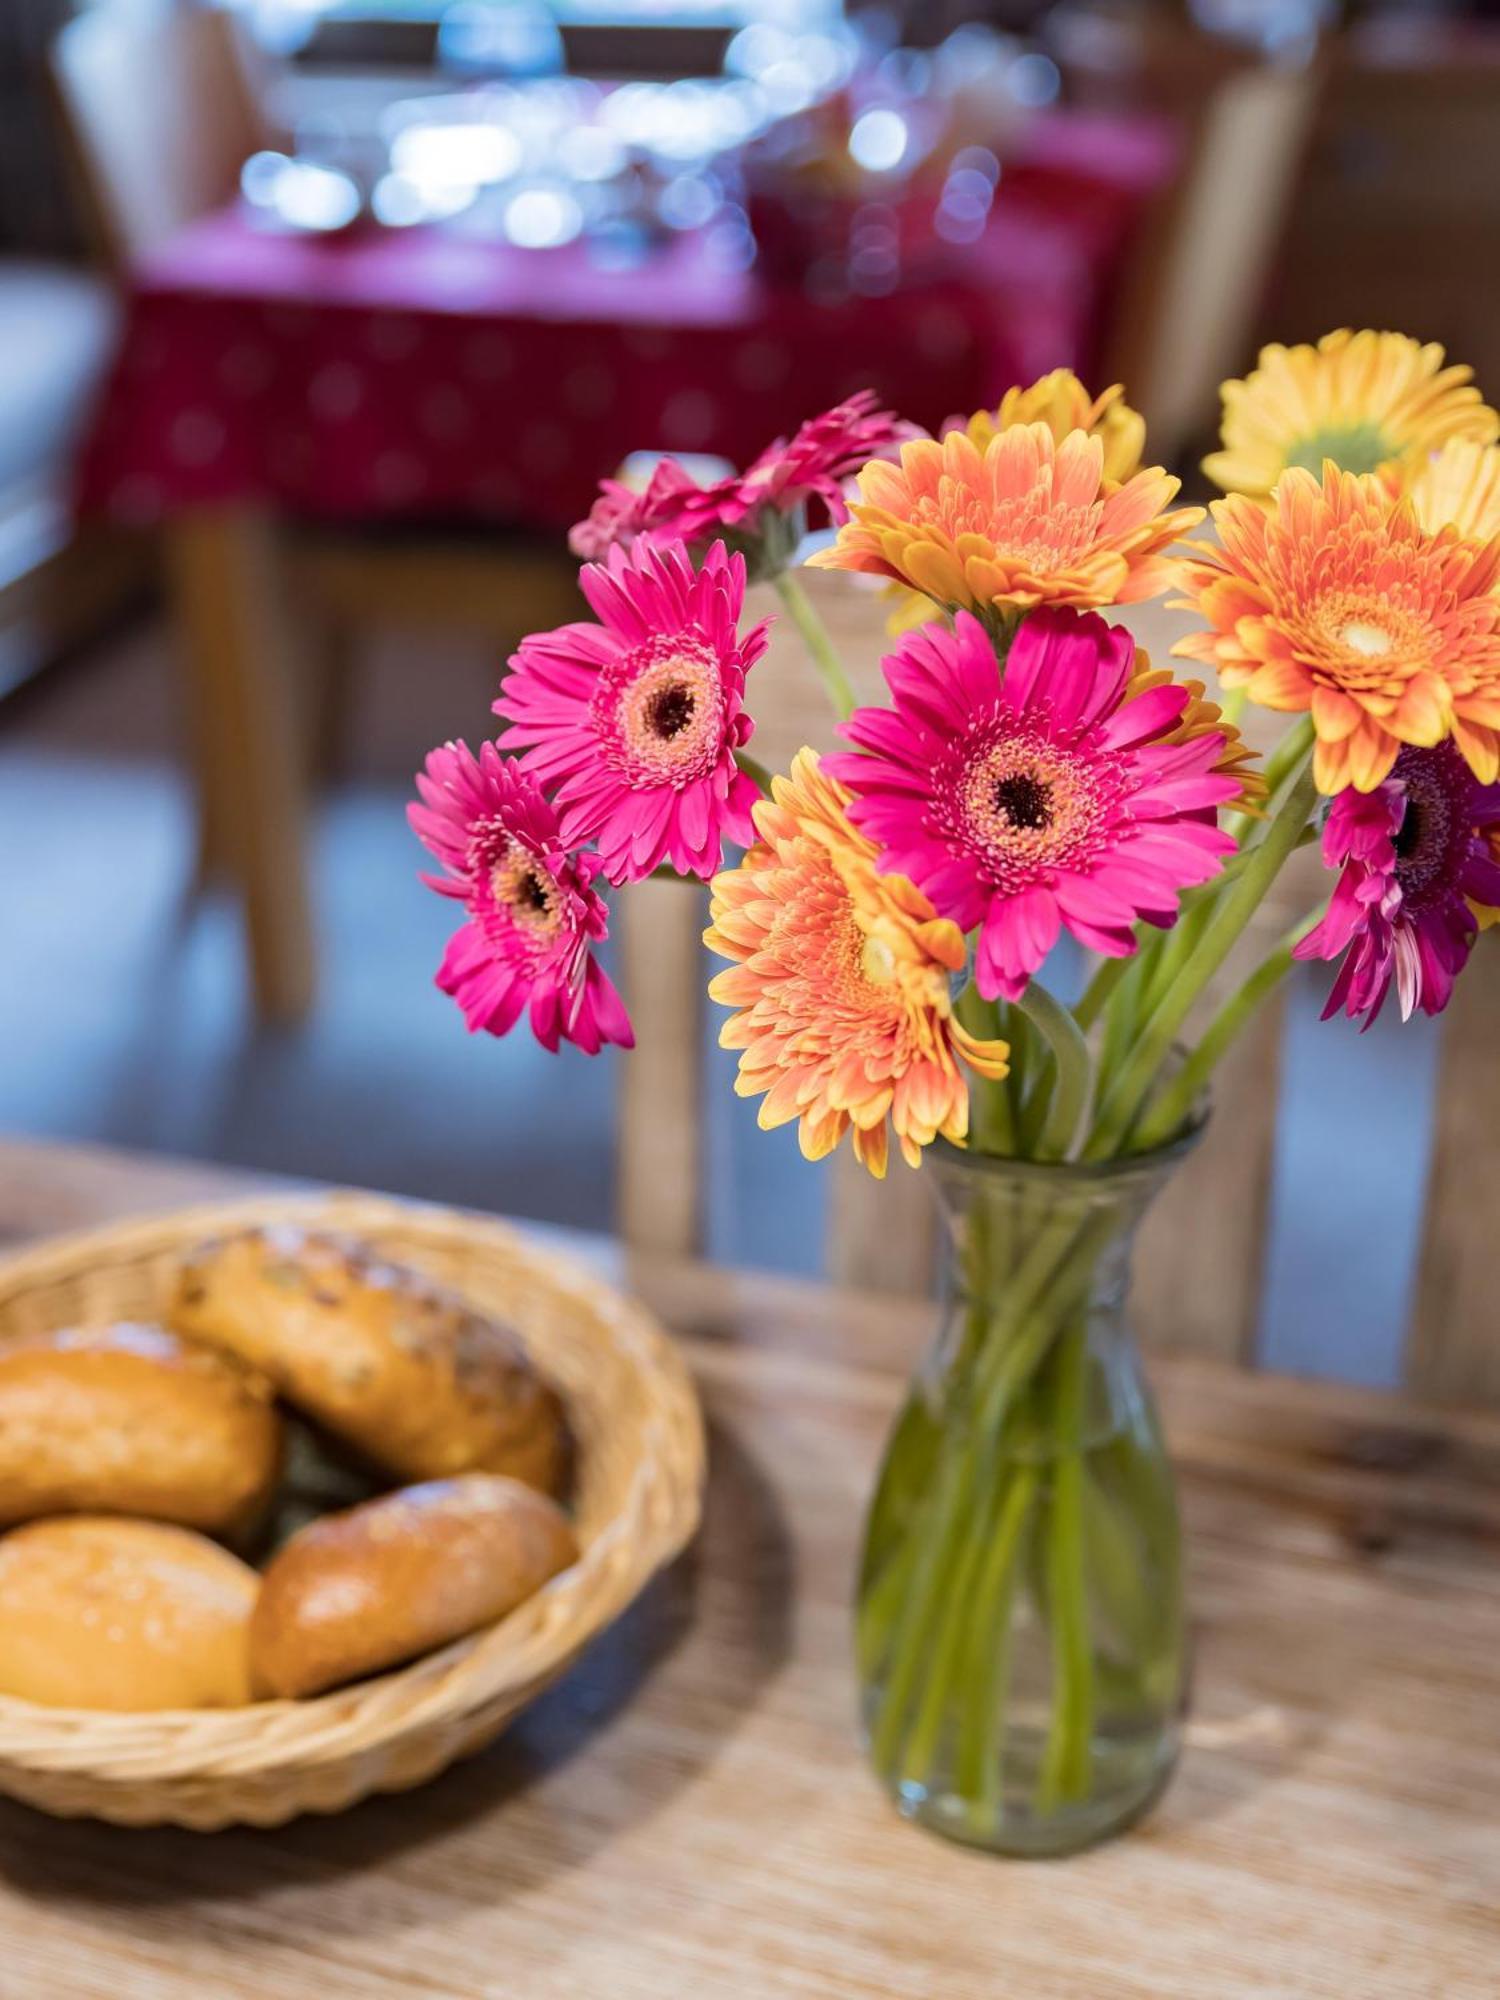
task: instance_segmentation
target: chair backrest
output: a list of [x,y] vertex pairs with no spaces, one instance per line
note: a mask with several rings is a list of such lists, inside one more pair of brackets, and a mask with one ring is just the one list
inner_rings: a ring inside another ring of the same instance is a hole
[[1271,264],[1288,215],[1325,77],[1321,60],[1267,63],[1190,33],[1179,23],[1163,23],[1157,10],[1141,7],[1116,16],[1113,37],[1103,43],[1085,37],[1059,51],[1070,89],[1086,103],[1145,105],[1174,117],[1186,135],[1186,159],[1178,182],[1143,227],[1121,280],[1099,368],[1101,382],[1128,382],[1132,401],[1146,416],[1154,457],[1173,465],[1216,420],[1219,383],[1247,363]]
[[263,127],[242,63],[233,19],[223,11],[169,0],[95,6],[68,23],[53,44],[51,70],[61,120],[100,252],[118,270],[191,220],[232,198],[243,160],[264,143]]
[[[1275,1154],[1284,1011],[1279,1000],[1266,1008],[1223,1063],[1215,1082],[1216,1115],[1192,1167],[1167,1188],[1147,1220],[1135,1279],[1139,1321],[1157,1344],[1247,1365],[1254,1361]],[[1420,1266],[1405,1356],[1405,1380],[1421,1394],[1500,1401],[1500,1314],[1496,1311],[1487,1218],[1500,1211],[1500,1043],[1494,1031],[1500,940],[1483,940],[1444,1020]],[[638,1043],[622,1066],[619,1144],[619,1225],[627,1245],[688,1256],[702,1253],[707,1150],[702,1137],[704,989],[710,970],[699,943],[706,913],[702,891],[668,881],[638,884],[621,903],[623,973]],[[922,1176],[897,1170],[875,1183],[842,1147],[830,1164],[826,1269],[833,1281],[900,1292],[930,1292],[937,1269],[936,1214]],[[757,667],[757,755],[769,769],[784,769],[800,744],[834,747],[827,706],[801,643],[781,622],[768,655]],[[885,647],[880,603],[850,579],[810,574],[806,580],[838,642],[860,699],[881,699],[878,660]],[[1310,848],[1296,858],[1257,920],[1268,943],[1314,901],[1320,864]],[[1164,658],[1181,620],[1156,604],[1123,615],[1154,656]]]

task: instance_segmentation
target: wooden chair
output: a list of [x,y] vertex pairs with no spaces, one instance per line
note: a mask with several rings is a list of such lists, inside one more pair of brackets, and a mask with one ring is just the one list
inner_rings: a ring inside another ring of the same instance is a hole
[[119,277],[133,261],[188,223],[233,198],[243,160],[269,142],[268,127],[248,83],[233,16],[175,0],[128,0],[82,12],[56,37],[51,74],[94,246]]
[[1099,381],[1128,383],[1133,404],[1145,414],[1154,458],[1175,465],[1217,421],[1219,383],[1247,363],[1270,271],[1287,223],[1325,79],[1325,64],[1316,56],[1272,62],[1195,32],[1157,6],[1058,7],[1049,29],[1071,99],[1096,108],[1155,111],[1173,119],[1185,134],[1186,155],[1177,184],[1144,223],[1122,276],[1100,362]]
[[[202,870],[227,876],[244,903],[256,1010],[267,1021],[295,1022],[312,1003],[315,968],[309,903],[307,838],[309,742],[327,738],[344,693],[351,634],[374,623],[485,630],[501,648],[530,628],[576,615],[574,566],[490,536],[335,533],[280,519],[248,504],[173,516],[164,529],[166,572],[180,638],[189,754],[197,780]],[[269,139],[231,15],[178,0],[94,8],[71,21],[54,44],[52,71],[58,105],[100,259],[123,282],[133,262],[186,223],[233,197],[243,159]]]
[[[1266,1008],[1223,1065],[1215,1084],[1216,1115],[1189,1175],[1170,1184],[1147,1221],[1137,1273],[1138,1317],[1157,1345],[1251,1362],[1263,1283],[1284,1015],[1279,999]],[[1446,1017],[1418,1291],[1409,1333],[1406,1378],[1424,1396],[1500,1398],[1500,1332],[1485,1221],[1500,1203],[1500,1051],[1494,1032],[1499,944],[1484,939]],[[653,1252],[702,1253],[702,1053],[711,962],[701,944],[704,895],[681,882],[636,884],[619,902],[623,978],[638,1044],[621,1069],[618,1224],[627,1243]],[[935,1206],[923,1177],[894,1167],[885,1182],[873,1182],[843,1147],[831,1162],[826,1248],[827,1274],[837,1282],[910,1294],[930,1292],[938,1268]],[[827,750],[835,744],[826,704],[800,641],[783,618],[756,676],[757,756],[772,770],[784,769],[802,742]],[[884,700],[877,662],[886,649],[880,601],[852,579],[809,571],[804,579],[839,644],[860,700]],[[1258,920],[1257,938],[1268,942],[1314,900],[1319,863],[1311,848],[1296,856]],[[1181,616],[1151,605],[1115,613],[1160,660],[1182,628]],[[1219,992],[1245,969],[1238,957],[1220,978]],[[1267,719],[1251,710],[1245,724],[1253,734]],[[756,614],[775,608],[768,592]]]

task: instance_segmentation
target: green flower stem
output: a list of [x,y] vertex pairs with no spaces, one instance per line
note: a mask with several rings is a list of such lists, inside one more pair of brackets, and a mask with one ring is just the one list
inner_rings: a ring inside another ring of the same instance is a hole
[[1248,844],[1228,859],[1221,872],[1208,883],[1184,896],[1178,921],[1169,931],[1157,933],[1159,943],[1151,964],[1148,981],[1142,999],[1142,1014],[1147,1019],[1162,1002],[1210,924],[1222,894],[1241,876],[1255,849]]
[[1134,958],[1127,956],[1103,958],[1091,977],[1082,996],[1073,1008],[1074,1017],[1082,1031],[1087,1033],[1099,1019],[1105,1008],[1113,999],[1117,990],[1132,969]]
[[[1245,820],[1239,834],[1247,842],[1213,881],[1184,899],[1181,918],[1171,931],[1161,934],[1163,941],[1155,956],[1142,1010],[1148,1016],[1162,1004],[1178,975],[1207,930],[1223,892],[1244,873],[1257,848],[1250,831],[1268,824],[1265,820]],[[1304,828],[1296,845],[1305,845],[1317,836],[1314,827],[1310,824]]]
[[[983,1154],[1010,1155],[1015,1152],[1015,1128],[1009,1079],[974,1078],[970,1086],[971,1116],[970,1142],[975,1150]],[[997,1003],[985,1001],[972,981],[959,996],[956,1012],[963,1026],[977,1038],[989,1040],[1004,1037]]]
[[741,750],[735,753],[735,760],[741,770],[753,780],[763,794],[769,798],[772,794],[772,784],[771,775],[764,765],[745,751]]
[[[960,1557],[961,1534],[975,1477],[975,1456],[972,1450],[948,1455],[942,1460],[929,1502],[920,1509],[910,1531],[921,1556],[899,1608],[890,1655],[890,1670],[870,1748],[877,1768],[888,1774],[898,1769],[908,1732],[911,1704],[919,1689],[919,1676],[937,1613],[953,1583],[953,1572]],[[930,1534],[921,1531],[920,1522],[930,1513],[934,1523]]]
[[1223,1005],[1177,1075],[1144,1112],[1133,1134],[1133,1144],[1142,1151],[1166,1142],[1190,1115],[1216,1066],[1292,966],[1294,949],[1323,916],[1326,903],[1289,928],[1261,964],[1257,966]]
[[1264,770],[1269,800],[1273,803],[1289,779],[1299,770],[1314,739],[1313,725],[1309,715],[1287,731],[1268,758]]
[[1092,1136],[1084,1150],[1084,1159],[1099,1160],[1116,1156],[1125,1143],[1131,1127],[1197,997],[1228,956],[1288,856],[1298,844],[1317,797],[1310,768],[1304,767],[1246,864],[1217,908],[1203,935],[1158,1007],[1146,1014],[1146,1024],[1105,1097]]
[[1053,1464],[1046,1561],[1054,1652],[1052,1719],[1039,1782],[1038,1809],[1045,1812],[1087,1793],[1091,1761],[1094,1706],[1094,1688],[1085,1562],[1082,1436],[1088,1355],[1087,1319],[1082,1318],[1061,1336],[1055,1349],[1054,1438],[1057,1454]]
[[855,697],[838,654],[824,623],[793,572],[784,569],[775,577],[775,587],[782,602],[798,629],[817,668],[838,720],[847,720],[856,706]]
[[1035,1157],[1048,1161],[1065,1158],[1089,1099],[1093,1076],[1092,1061],[1084,1035],[1073,1014],[1033,978],[1016,1004],[1046,1039],[1055,1064],[1055,1081],[1045,1102],[1046,1116],[1035,1149]]
[[941,1566],[949,1580],[938,1611],[937,1632],[911,1729],[903,1747],[903,1778],[922,1784],[932,1768],[948,1718],[950,1697],[972,1616],[974,1591],[986,1550],[986,1536],[979,1531],[985,1510],[981,1500],[960,1523],[954,1549]]
[[1162,946],[1162,934],[1152,931],[1141,943],[1135,956],[1127,962],[1128,971],[1105,1015],[1098,1056],[1096,1098],[1102,1096],[1134,1041],[1144,998],[1149,987],[1151,974]]
[[[1062,1473],[1045,1520],[1048,1587],[1071,1620],[1055,1690],[1057,1746],[1047,1781],[1068,1797],[1086,1789],[1094,1694],[1087,1613],[1081,1439],[1087,1360],[1084,1312],[1098,1257],[1117,1225],[1106,1213],[1082,1221],[1061,1217],[1029,1239],[1018,1227],[1012,1239],[1024,1252],[991,1292],[992,1311],[976,1296],[957,1377],[965,1415],[955,1427],[961,1440],[916,1472],[919,1496],[888,1559],[864,1592],[858,1628],[862,1672],[881,1689],[871,1731],[871,1758],[890,1784],[927,1785],[951,1721],[966,1773],[987,1764],[985,1799],[993,1801],[1001,1739],[1010,1599],[1018,1585],[1024,1526],[1037,1497],[1038,1454]],[[1004,1466],[1004,1435],[1031,1393],[1051,1445],[1014,1459],[997,1516],[991,1495],[997,1461]],[[992,1672],[976,1680],[964,1648],[949,1643],[948,1613],[955,1608],[981,1621]],[[966,1782],[964,1792],[978,1821],[983,1814]],[[1066,1329],[1077,1329],[1067,1354]]]
[[[972,1530],[970,1497],[980,1486],[983,1465],[998,1446],[1003,1426],[1052,1345],[1056,1332],[1087,1292],[1094,1259],[1107,1236],[1107,1216],[1080,1230],[1062,1220],[1033,1241],[1004,1289],[1005,1303],[992,1319],[986,1315],[985,1291],[971,1291],[970,1349],[977,1421],[969,1423],[965,1448],[946,1454],[905,1535],[914,1552],[903,1591],[891,1590],[896,1601],[886,1680],[870,1749],[878,1770],[890,1774],[911,1764],[902,1754],[937,1612],[961,1562],[964,1535]],[[879,1639],[878,1620],[860,1635],[861,1652],[867,1657]],[[980,1230],[980,1255],[988,1252],[987,1231]],[[1077,1261],[1068,1262],[1069,1246],[1079,1245]],[[890,1559],[893,1564],[904,1558],[904,1549]],[[972,1340],[977,1327],[983,1344]]]
[[968,1614],[970,1621],[970,1644],[962,1685],[970,1691],[959,1718],[954,1769],[955,1790],[967,1801],[970,1822],[978,1831],[991,1824],[998,1814],[1009,1676],[1011,1615],[1019,1576],[1019,1557],[1038,1487],[1038,1469],[1034,1463],[1021,1462],[1009,1477]]

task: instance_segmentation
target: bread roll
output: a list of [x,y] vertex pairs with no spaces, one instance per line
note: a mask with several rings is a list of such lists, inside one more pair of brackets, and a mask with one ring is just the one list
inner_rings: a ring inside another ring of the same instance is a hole
[[182,1268],[172,1321],[178,1329],[266,1373],[286,1399],[398,1480],[421,1480],[472,1470],[507,1473],[552,1494],[561,1491],[567,1469],[567,1434],[557,1396],[536,1374],[516,1336],[417,1273],[380,1261],[368,1247],[342,1237],[267,1227],[201,1246]]
[[0,1345],[0,1525],[54,1513],[101,1512],[148,1516],[214,1532],[232,1533],[250,1527],[265,1507],[278,1475],[282,1432],[268,1381],[154,1326],[122,1324],[22,1338]]
[[308,1524],[285,1544],[266,1569],[251,1626],[251,1678],[259,1695],[303,1697],[399,1664],[499,1619],[575,1560],[578,1551],[571,1528],[557,1505],[528,1486],[504,1476],[471,1475],[407,1488]]
[[51,1706],[118,1711],[234,1706],[250,1700],[248,1628],[258,1584],[254,1571],[211,1541],[189,1530],[155,1523],[81,1516],[31,1523],[0,1538],[0,1693]]

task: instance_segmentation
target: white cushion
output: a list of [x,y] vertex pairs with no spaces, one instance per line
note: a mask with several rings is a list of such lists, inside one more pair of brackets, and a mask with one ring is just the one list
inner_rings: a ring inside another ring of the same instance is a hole
[[87,422],[114,340],[118,309],[110,289],[101,280],[65,265],[0,254],[0,489],[61,477],[82,425]]

